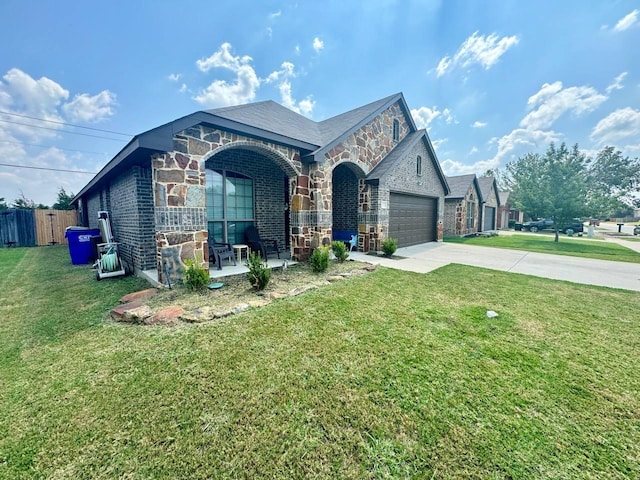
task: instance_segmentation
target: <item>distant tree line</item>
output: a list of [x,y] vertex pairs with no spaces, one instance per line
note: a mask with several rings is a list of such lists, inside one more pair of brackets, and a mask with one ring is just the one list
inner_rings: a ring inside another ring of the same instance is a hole
[[46,209],[51,208],[57,210],[73,210],[71,202],[75,195],[73,193],[67,194],[64,188],[60,187],[57,196],[57,201],[50,207],[47,206],[41,203],[36,203],[32,200],[28,198],[21,192],[21,196],[14,200],[11,204],[7,204],[5,197],[0,197],[0,211],[10,209],[8,208],[29,209]]
[[529,153],[507,164],[504,170],[490,170],[484,174],[495,176],[501,190],[511,191],[509,199],[513,206],[524,211],[528,219],[552,218],[556,227],[556,242],[558,238],[558,228],[571,222],[575,218],[597,218],[622,217],[631,214],[634,208],[640,207],[640,158],[630,159],[611,146],[606,146],[591,158],[581,151],[576,143],[571,149],[564,142],[558,147],[552,142],[544,154]]

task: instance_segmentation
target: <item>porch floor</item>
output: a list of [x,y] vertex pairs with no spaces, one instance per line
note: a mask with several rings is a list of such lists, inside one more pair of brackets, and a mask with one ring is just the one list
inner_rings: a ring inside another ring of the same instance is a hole
[[[244,274],[248,272],[249,270],[246,265],[246,261],[238,261],[235,267],[232,262],[224,259],[221,271],[214,266],[210,266],[209,271],[210,278],[215,279]],[[269,258],[267,262],[269,269],[277,269],[282,268],[285,260],[289,266],[294,265],[299,262],[288,259]],[[155,286],[159,285],[158,278],[158,273],[156,269],[148,270],[140,271],[140,276],[147,280]]]

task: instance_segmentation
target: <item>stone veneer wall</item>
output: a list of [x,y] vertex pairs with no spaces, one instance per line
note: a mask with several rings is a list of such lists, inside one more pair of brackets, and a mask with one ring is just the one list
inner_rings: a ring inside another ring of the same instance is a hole
[[[333,208],[332,195],[333,190],[332,179],[332,170],[346,161],[359,168],[365,177],[410,131],[410,126],[404,115],[399,103],[395,103],[365,125],[326,152],[324,162],[311,165],[309,174],[310,208],[316,219],[315,227],[304,236],[308,239],[309,233],[312,238],[310,246],[330,243],[332,236],[332,212]],[[379,205],[371,204],[371,187],[360,181],[359,186],[358,226],[359,236],[359,251],[367,250],[369,243],[361,236],[370,234],[381,238],[384,225],[384,212],[378,212]],[[393,122],[395,118],[399,123],[399,142],[393,141]],[[386,223],[388,228],[388,205]]]
[[[445,200],[444,231],[444,236],[454,236],[465,235],[470,233],[474,233],[478,231],[479,213],[478,199],[473,193],[471,188],[463,199],[453,199]],[[467,228],[466,215],[467,217],[467,202],[473,202],[474,208],[474,223],[471,228]]]
[[299,151],[291,148],[229,132],[198,125],[187,129],[174,135],[174,151],[156,156],[152,160],[158,276],[164,282],[163,266],[167,264],[170,276],[180,276],[183,263],[187,259],[193,259],[202,266],[208,266],[206,201],[205,192],[206,187],[205,164],[208,159],[228,148],[238,147],[257,151],[272,160],[291,177],[299,175],[302,170]]

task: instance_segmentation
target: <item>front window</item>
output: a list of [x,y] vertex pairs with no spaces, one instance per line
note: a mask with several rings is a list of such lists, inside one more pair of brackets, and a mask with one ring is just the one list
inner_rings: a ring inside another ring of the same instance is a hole
[[466,224],[467,229],[472,229],[474,226],[474,214],[475,206],[474,202],[467,202],[467,208],[466,212],[467,216],[466,220],[467,226]]
[[225,241],[231,243],[244,243],[244,233],[247,227],[254,224],[254,196],[253,179],[233,171],[206,169],[206,203],[209,237],[210,241]]
[[422,160],[421,156],[417,156],[416,163],[416,174],[419,176],[423,175],[422,174]]
[[396,119],[394,119],[393,122],[393,140],[394,142],[398,142],[399,140],[399,121]]

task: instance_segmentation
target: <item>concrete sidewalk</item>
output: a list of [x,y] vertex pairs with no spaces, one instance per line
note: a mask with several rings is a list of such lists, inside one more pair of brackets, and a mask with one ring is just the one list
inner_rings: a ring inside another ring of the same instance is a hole
[[[640,291],[640,264],[608,261],[566,256],[478,246],[434,242],[398,249],[395,255],[404,258],[394,259],[374,256],[356,252],[350,254],[351,259],[419,273],[425,273],[451,263],[455,263],[509,272],[526,274],[546,278],[569,281],[577,283]],[[631,242],[625,242],[625,246]]]

